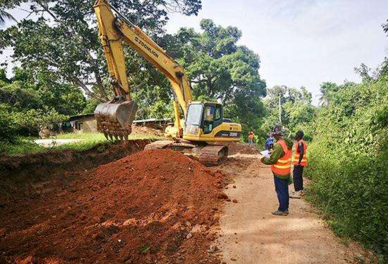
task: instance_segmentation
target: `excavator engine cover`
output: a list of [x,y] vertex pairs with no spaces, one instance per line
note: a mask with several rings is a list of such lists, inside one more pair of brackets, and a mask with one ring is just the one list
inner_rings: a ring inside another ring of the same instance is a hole
[[99,104],[96,108],[94,112],[97,122],[97,130],[103,133],[107,139],[128,140],[128,136],[130,135],[132,130],[131,127],[133,121],[137,110],[137,105],[135,101],[120,100],[122,101],[113,101],[106,103]]

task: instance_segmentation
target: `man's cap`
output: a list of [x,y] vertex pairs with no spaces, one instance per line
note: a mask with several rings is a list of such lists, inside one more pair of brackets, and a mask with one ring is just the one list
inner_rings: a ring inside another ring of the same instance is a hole
[[274,125],[271,129],[270,135],[271,133],[272,137],[274,135],[283,135],[285,131],[284,130],[283,126],[279,125]]
[[302,130],[298,130],[300,131],[297,131],[296,136],[296,138],[303,138],[304,136],[304,132]]

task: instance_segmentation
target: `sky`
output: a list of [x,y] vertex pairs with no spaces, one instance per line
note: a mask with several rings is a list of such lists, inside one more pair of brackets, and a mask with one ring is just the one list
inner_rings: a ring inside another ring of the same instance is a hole
[[[166,28],[169,33],[175,33],[180,27],[192,27],[200,31],[199,25],[202,18],[212,19],[217,25],[238,27],[242,32],[242,37],[238,43],[248,47],[260,56],[261,64],[259,72],[262,79],[266,81],[268,88],[277,85],[284,85],[297,88],[304,86],[313,94],[314,104],[318,104],[321,83],[329,81],[341,84],[346,80],[360,83],[360,78],[353,69],[363,63],[374,69],[387,57],[388,47],[388,39],[381,26],[388,19],[388,2],[384,0],[257,0],[202,0],[202,8],[198,15],[190,17],[175,13],[169,15],[170,19]],[[26,13],[19,9],[11,12],[18,20],[26,16]],[[7,50],[0,57],[0,63],[8,60],[13,51]]]
[[188,17],[178,14],[171,15],[167,27],[168,33],[174,33],[181,27],[192,27],[200,31],[199,22],[204,18],[211,19],[217,24],[223,26],[234,26],[239,28],[243,34],[239,44],[246,46],[255,52],[260,56],[261,64],[259,72],[262,79],[266,80],[268,88],[277,85],[284,85],[297,88],[304,86],[313,94],[314,104],[318,103],[321,82],[329,81],[341,84],[346,80],[360,82],[360,78],[353,69],[363,63],[374,69],[387,57],[388,47],[388,39],[381,26],[388,19],[388,2],[384,0],[282,0],[234,0],[203,0],[202,9],[197,16]]

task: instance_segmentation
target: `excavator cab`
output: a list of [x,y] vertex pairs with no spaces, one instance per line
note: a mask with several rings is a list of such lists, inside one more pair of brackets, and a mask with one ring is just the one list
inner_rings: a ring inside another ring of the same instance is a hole
[[222,112],[222,105],[217,103],[191,103],[188,108],[185,125],[185,132],[192,134],[197,134],[200,128],[204,134],[208,134],[212,132],[214,128],[221,124],[223,119]]
[[239,124],[232,123],[230,119],[223,118],[223,108],[222,104],[214,102],[195,102],[189,104],[185,121],[184,139],[192,141],[204,141],[208,142],[217,141],[240,141],[241,125]]

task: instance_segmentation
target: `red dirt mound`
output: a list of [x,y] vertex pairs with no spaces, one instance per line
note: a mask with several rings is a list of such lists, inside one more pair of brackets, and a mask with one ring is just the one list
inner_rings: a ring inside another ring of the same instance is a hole
[[37,192],[47,192],[47,187],[53,183],[59,184],[59,180],[65,183],[71,180],[64,176],[73,176],[70,172],[89,170],[95,168],[99,165],[106,164],[124,157],[130,154],[143,150],[145,146],[152,142],[149,140],[131,140],[124,142],[116,142],[109,145],[105,144],[100,144],[90,149],[81,151],[73,150],[54,150],[42,153],[31,154],[15,156],[9,156],[0,154],[0,210],[2,204],[21,197],[32,196]]
[[74,180],[63,186],[47,193],[40,193],[39,197],[24,198],[12,204],[5,204],[0,210],[0,261],[31,263],[61,262],[140,263],[218,263],[217,259],[207,251],[215,237],[214,226],[218,222],[217,209],[224,176],[219,172],[214,172],[204,167],[198,162],[172,150],[149,150],[138,153],[99,167],[89,172],[78,173]]
[[232,155],[240,153],[241,154],[258,154],[261,152],[258,150],[258,146],[252,147],[250,147],[248,143],[244,143],[239,142],[235,143],[231,143],[228,145],[229,149],[229,155]]

